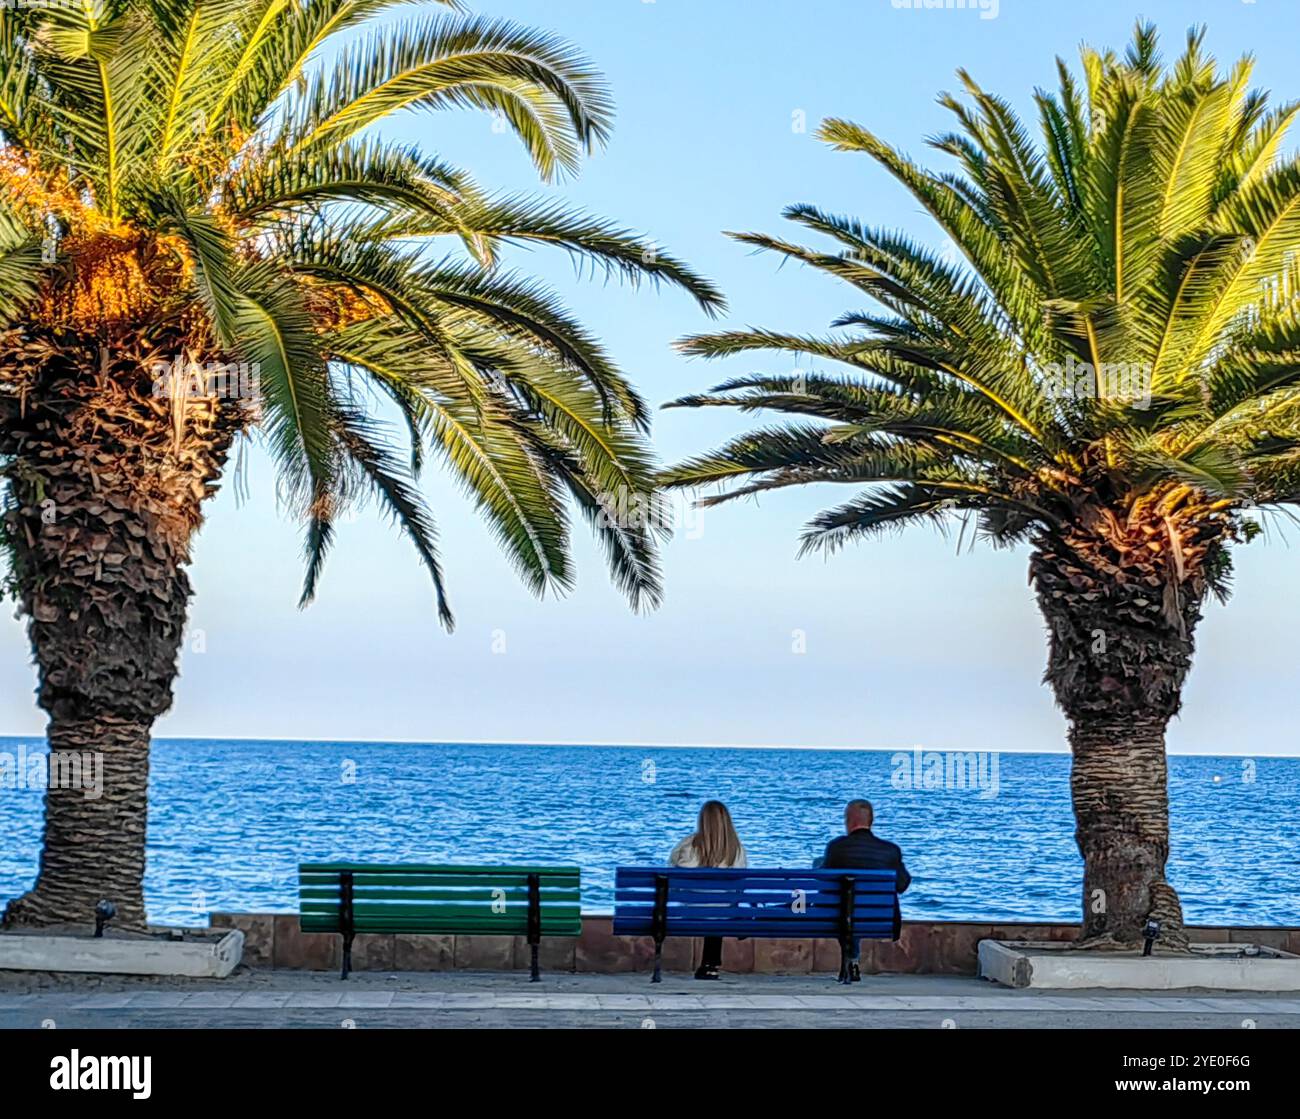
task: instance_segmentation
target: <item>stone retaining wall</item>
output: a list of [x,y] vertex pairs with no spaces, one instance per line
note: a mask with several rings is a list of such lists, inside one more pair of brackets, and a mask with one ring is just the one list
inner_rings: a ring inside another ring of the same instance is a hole
[[[1078,926],[1046,923],[904,922],[899,942],[866,940],[862,946],[862,970],[869,973],[976,974],[976,945],[981,939],[1017,940],[1071,940]],[[353,948],[353,969],[382,971],[507,970],[527,969],[530,953],[524,938],[509,936],[432,936],[398,934],[356,936]],[[213,913],[209,919],[213,928],[239,928],[245,932],[244,962],[255,967],[337,970],[341,967],[341,938],[335,934],[302,933],[297,914]],[[544,938],[540,954],[542,971],[604,973],[647,971],[652,967],[653,945],[649,938],[615,937],[610,916],[588,915],[579,937]],[[729,972],[795,974],[838,971],[840,950],[833,940],[725,940],[723,968]],[[1200,942],[1263,944],[1300,955],[1300,928],[1191,927],[1192,940]],[[674,937],[664,943],[663,961],[666,970],[688,972],[699,964],[701,941]]]

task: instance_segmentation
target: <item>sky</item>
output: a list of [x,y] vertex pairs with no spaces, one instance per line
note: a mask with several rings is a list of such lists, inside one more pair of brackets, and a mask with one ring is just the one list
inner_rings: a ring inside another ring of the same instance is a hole
[[[581,527],[575,534],[579,584],[566,598],[538,601],[523,587],[459,488],[432,466],[422,484],[439,520],[445,571],[458,626],[450,636],[438,627],[429,583],[409,545],[371,509],[342,526],[315,605],[296,609],[303,567],[299,529],[277,511],[270,463],[253,447],[245,467],[250,499],[240,504],[228,480],[194,546],[195,595],[173,710],[156,725],[158,736],[447,741],[792,745],[1064,750],[1064,722],[1042,682],[1046,641],[1026,579],[1027,553],[966,547],[924,528],[823,557],[796,558],[802,522],[846,493],[804,490],[700,512],[678,507],[679,530],[665,550],[666,602],[655,614],[634,615],[608,582],[600,554]],[[1294,61],[1300,18],[1295,0],[1183,0],[1168,2],[1001,0],[974,11],[910,9],[898,0],[480,0],[473,10],[551,30],[579,45],[608,77],[619,112],[613,141],[569,181],[541,187],[518,143],[472,112],[407,114],[383,129],[473,171],[483,185],[555,196],[638,230],[722,285],[731,309],[715,326],[818,332],[861,301],[852,290],[728,241],[724,229],[783,233],[782,208],[806,201],[942,245],[942,239],[900,188],[863,156],[833,153],[813,136],[825,116],[852,118],[922,158],[925,138],[949,127],[935,95],[955,86],[959,66],[1027,112],[1035,85],[1053,85],[1056,55],[1075,61],[1079,43],[1122,49],[1139,14],[1160,26],[1166,55],[1176,53],[1190,24],[1207,23],[1209,48],[1224,62],[1250,51],[1257,55],[1256,83],[1283,99],[1300,96]],[[1183,753],[1298,754],[1294,696],[1300,680],[1297,529],[1280,529],[1236,552],[1236,591],[1229,606],[1208,605],[1181,716],[1170,728],[1169,749]],[[687,295],[577,277],[564,255],[514,252],[511,263],[550,281],[597,334],[646,397],[657,404],[744,372],[790,372],[790,359],[775,355],[712,364],[681,357],[672,340],[712,326]],[[0,734],[39,734],[45,723],[33,699],[35,676],[22,624],[7,615],[0,623]],[[663,462],[700,452],[747,425],[739,414],[672,410],[656,415],[653,439]]]

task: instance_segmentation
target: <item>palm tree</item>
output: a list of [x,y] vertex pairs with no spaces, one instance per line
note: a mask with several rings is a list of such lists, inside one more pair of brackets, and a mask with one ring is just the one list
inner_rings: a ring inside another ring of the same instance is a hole
[[3,534],[11,590],[28,621],[51,750],[102,754],[104,796],[52,787],[47,796],[44,848],[36,887],[7,906],[7,924],[85,922],[100,897],[115,901],[123,926],[142,927],[149,734],[154,720],[169,708],[188,600],[190,543],[241,434],[256,432],[278,466],[281,500],[306,528],[304,604],[313,597],[340,512],[372,499],[408,536],[431,576],[441,621],[450,628],[434,522],[414,482],[425,452],[434,450],[475,501],[527,584],[538,593],[570,587],[569,518],[574,506],[593,524],[615,580],[635,606],[653,605],[661,594],[653,531],[609,515],[613,497],[651,488],[646,406],[598,343],[544,287],[496,266],[504,245],[552,245],[623,278],[681,285],[711,312],[721,296],[686,266],[625,230],[546,201],[484,193],[466,173],[413,147],[383,141],[371,127],[400,110],[469,107],[490,112],[521,140],[543,179],[569,171],[610,133],[611,106],[602,80],[568,44],[516,25],[376,0],[86,0],[85,4],[0,8],[0,464],[6,480]]
[[1279,151],[1296,104],[1269,111],[1264,95],[1249,88],[1249,59],[1220,75],[1195,30],[1175,65],[1162,67],[1153,27],[1140,25],[1124,57],[1084,50],[1082,83],[1058,60],[1059,90],[1036,93],[1041,143],[1006,104],[960,73],[967,97],[943,96],[958,125],[930,145],[956,161],[955,172],[929,172],[855,123],[828,119],[819,135],[838,150],[867,153],[905,186],[951,240],[950,252],[933,252],[906,236],[797,204],[785,216],[839,244],[829,252],[754,233],[737,240],[840,278],[878,306],[843,314],[824,338],[755,329],[691,337],[680,344],[688,354],[717,357],[771,349],[838,363],[830,372],[743,376],[674,404],[776,411],[794,419],[746,434],[666,472],[667,485],[724,487],[709,503],[820,481],[863,487],[850,501],[816,515],[803,535],[803,551],[826,550],[919,522],[969,524],[995,545],[1029,545],[1030,577],[1049,632],[1047,680],[1068,720],[1077,844],[1084,860],[1082,942],[1098,946],[1134,944],[1149,918],[1161,922],[1163,943],[1186,945],[1179,899],[1164,875],[1169,846],[1165,730],[1178,710],[1204,600],[1228,592],[1231,546],[1260,530],[1251,510],[1300,501],[1300,161]]

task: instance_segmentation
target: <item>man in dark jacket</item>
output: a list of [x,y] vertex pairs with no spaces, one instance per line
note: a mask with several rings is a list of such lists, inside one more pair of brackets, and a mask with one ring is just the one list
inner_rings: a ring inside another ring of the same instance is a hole
[[[872,830],[874,814],[871,803],[863,799],[854,799],[845,808],[845,834],[829,842],[819,865],[828,869],[893,869],[896,873],[898,895],[906,891],[912,879],[904,864],[901,849],[895,844],[876,836]],[[859,960],[860,943],[853,944],[853,959],[850,977],[855,981],[860,979]],[[894,908],[894,940],[898,939],[901,929],[901,913],[896,898]]]

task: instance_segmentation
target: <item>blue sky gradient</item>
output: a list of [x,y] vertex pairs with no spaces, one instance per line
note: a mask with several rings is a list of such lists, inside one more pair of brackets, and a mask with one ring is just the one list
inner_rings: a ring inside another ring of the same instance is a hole
[[[193,616],[174,708],[156,730],[170,736],[767,744],[1002,749],[1063,749],[1064,725],[1040,679],[1046,650],[1021,551],[997,553],[924,531],[853,548],[831,559],[795,559],[800,525],[841,493],[793,492],[694,515],[666,548],[667,602],[656,614],[634,617],[606,580],[600,555],[584,532],[578,535],[579,586],[565,600],[533,600],[455,485],[431,467],[424,485],[439,519],[457,632],[438,629],[430,589],[410,547],[370,510],[342,527],[315,606],[296,610],[302,567],[298,528],[277,514],[273,470],[254,448],[246,466],[251,499],[240,508],[227,481],[195,546]],[[850,117],[928,161],[923,140],[948,126],[934,95],[955,86],[959,66],[1027,112],[1034,86],[1053,84],[1056,54],[1075,61],[1080,41],[1122,49],[1139,14],[1159,24],[1166,56],[1176,53],[1190,24],[1209,24],[1208,45],[1223,62],[1254,51],[1257,83],[1284,99],[1299,96],[1300,6],[1283,0],[1053,3],[1001,0],[993,20],[972,11],[899,10],[888,0],[483,0],[475,10],[555,31],[579,45],[609,78],[619,110],[614,140],[575,180],[541,188],[518,144],[475,113],[408,114],[384,129],[472,170],[486,186],[554,195],[643,231],[722,285],[732,307],[721,323],[817,332],[860,301],[852,291],[727,241],[722,229],[783,232],[782,207],[803,200],[943,244],[906,195],[864,157],[832,153],[812,135],[823,116]],[[1173,751],[1256,754],[1300,752],[1293,727],[1299,666],[1290,635],[1300,630],[1295,530],[1282,525],[1237,554],[1237,590],[1229,607],[1209,606],[1183,712],[1169,735]],[[745,371],[790,369],[780,356],[714,364],[684,360],[669,348],[675,338],[711,325],[686,296],[578,278],[564,255],[514,252],[511,262],[555,283],[654,404]],[[33,702],[34,673],[21,624],[0,621],[0,733],[39,734],[45,721]],[[664,461],[700,451],[744,426],[735,414],[668,411],[656,417],[654,440]]]

